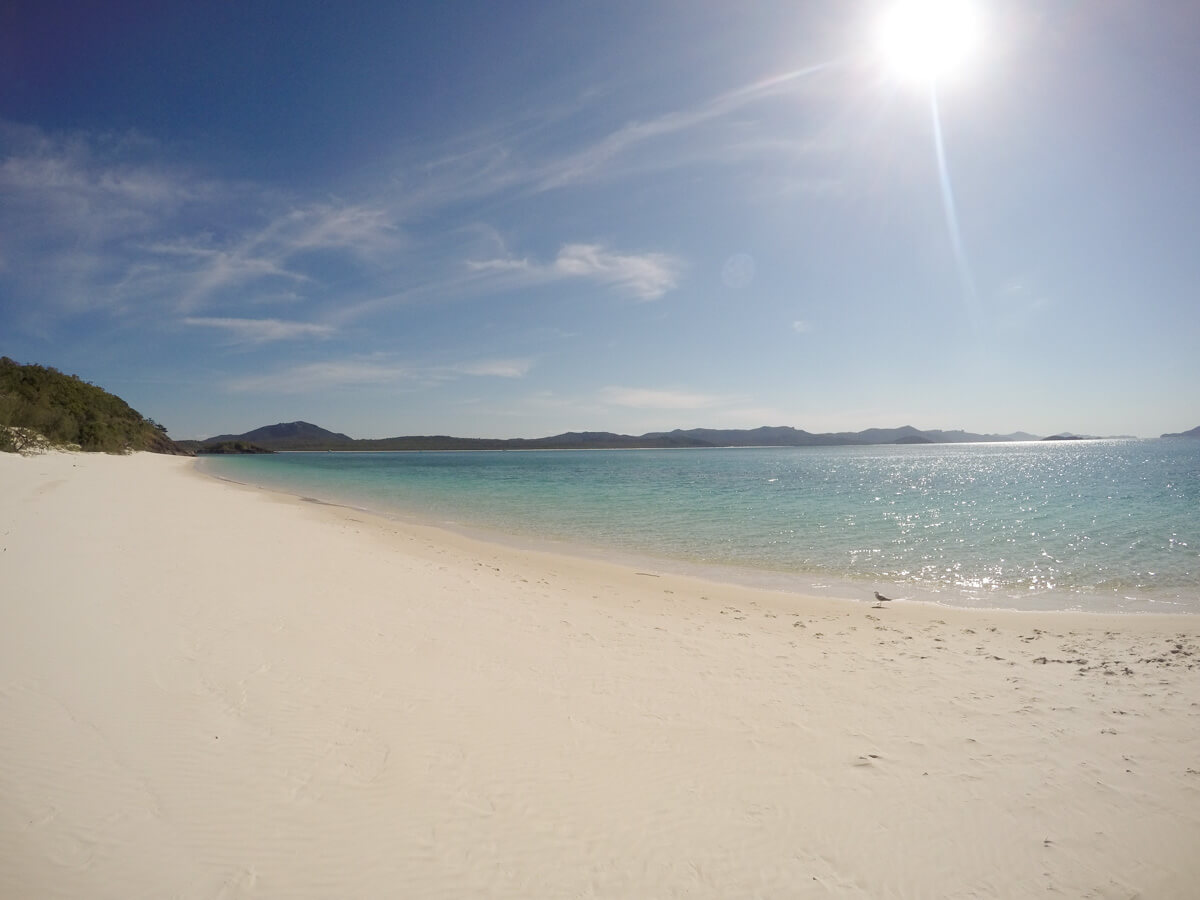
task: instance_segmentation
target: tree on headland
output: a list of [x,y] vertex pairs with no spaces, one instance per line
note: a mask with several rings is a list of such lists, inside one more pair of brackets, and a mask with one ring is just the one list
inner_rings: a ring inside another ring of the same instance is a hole
[[163,426],[142,416],[120,398],[73,375],[67,375],[52,368],[36,365],[21,365],[6,357],[0,357],[0,450],[11,452],[29,451],[39,445],[38,436],[49,446],[115,453],[137,450],[186,455],[185,451],[169,439]]

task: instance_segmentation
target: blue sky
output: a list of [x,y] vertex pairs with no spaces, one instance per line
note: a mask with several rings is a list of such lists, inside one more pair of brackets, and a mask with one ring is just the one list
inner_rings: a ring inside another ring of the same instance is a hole
[[1154,435],[1200,425],[1200,13],[1193,3],[1120,0],[978,0],[981,34],[967,63],[937,81],[935,119],[928,85],[896,77],[873,39],[885,2],[294,3],[15,4],[0,15],[0,354],[55,366],[112,390],[183,439],[301,418],[363,438],[422,433],[509,437],[588,429],[637,433],[674,427],[788,425],[819,431],[885,426]]

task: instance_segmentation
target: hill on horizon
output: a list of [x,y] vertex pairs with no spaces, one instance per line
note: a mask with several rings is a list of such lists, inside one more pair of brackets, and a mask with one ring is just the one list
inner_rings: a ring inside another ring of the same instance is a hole
[[1030,441],[1040,439],[1037,435],[1021,432],[1004,435],[971,433],[959,430],[919,430],[912,426],[867,429],[863,431],[816,434],[788,426],[767,426],[751,429],[678,429],[667,432],[651,432],[636,436],[605,432],[572,432],[532,439],[463,438],[444,435],[417,435],[375,439],[355,439],[304,421],[297,421],[260,427],[242,434],[222,434],[199,441],[183,442],[185,446],[197,448],[218,443],[247,442],[272,450],[507,450],[530,449],[627,449],[731,447],[870,445]]
[[307,422],[297,421],[260,427],[240,435],[225,434],[212,437],[200,442],[205,445],[232,442],[241,442],[255,444],[265,447],[277,445],[286,445],[290,449],[328,449],[330,445],[344,443],[353,443],[355,440],[344,434],[333,432]]
[[52,446],[75,446],[82,450],[116,453],[139,450],[176,455],[187,455],[189,451],[169,438],[164,427],[140,414],[119,397],[73,375],[67,375],[53,368],[36,365],[22,365],[7,357],[0,357],[0,450],[15,452],[31,449],[45,442]]

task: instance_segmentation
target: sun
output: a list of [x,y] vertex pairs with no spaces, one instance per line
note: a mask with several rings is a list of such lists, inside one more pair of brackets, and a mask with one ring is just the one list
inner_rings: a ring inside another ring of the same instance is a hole
[[958,73],[970,59],[978,47],[980,36],[979,10],[972,0],[898,0],[879,20],[876,35],[877,45],[890,72],[901,80],[924,84],[939,82]]

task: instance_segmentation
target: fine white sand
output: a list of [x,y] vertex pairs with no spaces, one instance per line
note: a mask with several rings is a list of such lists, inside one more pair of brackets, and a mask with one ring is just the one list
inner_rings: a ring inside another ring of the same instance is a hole
[[511,548],[206,479],[181,458],[63,454],[20,458],[0,454],[0,890],[2,898],[463,897],[963,897],[1170,898],[1195,896],[1200,877],[1200,617],[1129,617],[957,611],[895,602],[887,609],[738,587]]

